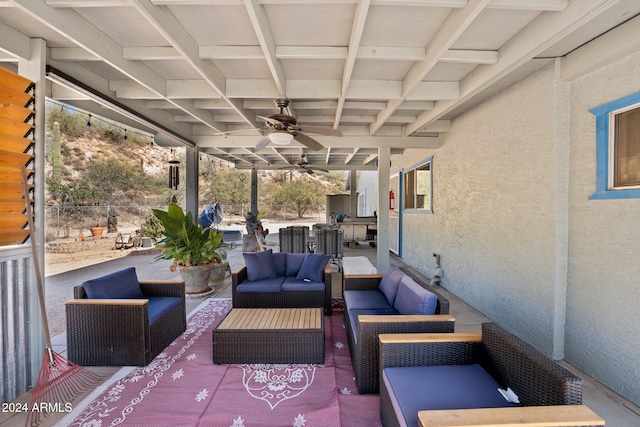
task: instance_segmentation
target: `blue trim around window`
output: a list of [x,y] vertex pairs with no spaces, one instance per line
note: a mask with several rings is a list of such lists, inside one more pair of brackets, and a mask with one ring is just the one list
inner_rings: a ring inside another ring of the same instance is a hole
[[[410,214],[433,214],[433,162],[434,156],[432,155],[424,160],[405,168],[401,172],[402,175],[407,172],[429,163],[431,168],[429,170],[430,174],[430,200],[429,209],[402,209],[400,212]],[[402,204],[399,206],[403,207],[404,205],[403,200],[401,200]],[[401,194],[404,194],[404,190],[403,190]],[[402,183],[405,181],[402,179]]]
[[593,114],[596,116],[596,191],[589,199],[617,199],[640,198],[640,189],[609,189],[608,183],[609,177],[609,139],[610,113],[634,104],[640,103],[640,92],[636,93],[589,110]]

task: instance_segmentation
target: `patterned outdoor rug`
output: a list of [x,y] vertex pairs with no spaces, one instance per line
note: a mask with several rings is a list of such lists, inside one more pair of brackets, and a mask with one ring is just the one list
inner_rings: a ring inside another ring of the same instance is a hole
[[337,310],[331,317],[325,317],[325,365],[215,365],[212,361],[212,330],[224,317],[231,308],[231,300],[207,300],[188,321],[187,331],[145,368],[124,368],[109,385],[94,393],[57,425],[62,426],[104,427],[109,426],[221,426],[225,427],[282,426],[306,427],[327,426],[379,426],[379,395],[359,395],[354,382],[342,312]]

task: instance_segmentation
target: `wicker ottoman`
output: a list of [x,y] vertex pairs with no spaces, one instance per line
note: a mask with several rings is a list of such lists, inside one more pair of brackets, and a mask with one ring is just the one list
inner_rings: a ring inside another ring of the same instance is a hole
[[324,363],[324,320],[321,308],[233,308],[213,332],[213,362],[217,364],[320,364]]

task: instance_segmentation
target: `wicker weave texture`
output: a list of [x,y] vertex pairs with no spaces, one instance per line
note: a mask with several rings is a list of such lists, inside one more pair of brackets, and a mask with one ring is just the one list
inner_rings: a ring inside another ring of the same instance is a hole
[[239,270],[232,272],[232,303],[234,308],[314,308],[318,307],[323,308],[325,315],[331,315],[332,311],[331,300],[331,268],[328,264],[324,272],[325,291],[292,291],[270,292],[238,292],[237,287],[247,277],[246,266],[241,267]]
[[[432,365],[441,364],[465,364],[480,363],[491,376],[504,388],[509,387],[518,395],[523,406],[538,406],[572,404],[582,404],[582,380],[520,339],[493,323],[483,323],[482,328],[482,343],[404,343],[382,344],[380,352],[381,370],[387,367]],[[400,425],[392,405],[392,401],[384,382],[380,382],[381,418],[383,425],[387,427]]]
[[[186,319],[184,282],[161,282],[155,283],[145,282],[141,284],[144,297],[159,296],[177,296],[182,298],[182,303],[152,325],[149,325],[147,304],[142,305],[108,304],[97,300],[92,304],[69,301],[66,305],[68,359],[82,366],[145,366],[186,329]],[[75,286],[74,294],[75,300],[87,298],[82,286]]]

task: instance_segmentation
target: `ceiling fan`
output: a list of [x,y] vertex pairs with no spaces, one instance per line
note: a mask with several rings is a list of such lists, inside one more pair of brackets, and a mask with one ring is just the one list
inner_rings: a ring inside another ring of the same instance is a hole
[[260,149],[265,148],[270,142],[279,145],[287,145],[294,139],[310,149],[316,151],[322,150],[324,148],[320,143],[303,132],[332,136],[342,137],[342,131],[329,127],[298,125],[295,117],[285,114],[284,110],[289,106],[289,99],[285,97],[280,97],[274,100],[276,107],[280,109],[280,113],[267,116],[257,116],[264,120],[266,125],[271,131],[259,141],[255,148]]
[[[305,154],[300,154],[300,160],[296,164],[280,168],[281,169],[290,169],[295,170],[301,173],[306,173],[311,174],[315,173],[313,168],[309,167],[309,163],[306,158]],[[322,169],[316,168],[315,170],[324,172],[328,172],[330,171]]]

